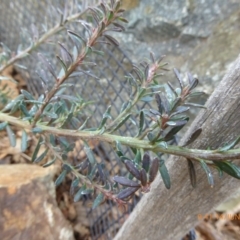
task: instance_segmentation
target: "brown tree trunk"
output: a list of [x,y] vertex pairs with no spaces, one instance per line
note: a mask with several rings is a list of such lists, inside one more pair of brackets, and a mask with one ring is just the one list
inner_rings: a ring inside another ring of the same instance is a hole
[[[167,165],[170,174],[172,185],[170,190],[165,189],[164,184],[159,176],[153,184],[150,192],[144,196],[122,227],[115,238],[115,240],[144,239],[155,240],[180,240],[189,230],[195,226],[201,217],[211,211],[219,204],[234,194],[239,189],[240,181],[225,174],[221,180],[213,169],[215,183],[212,189],[208,183],[206,173],[202,170],[200,166],[195,164],[197,176],[197,186],[194,190],[190,184],[187,165],[186,160],[175,157],[170,157],[167,161]],[[210,97],[206,104],[207,109],[201,111],[181,141],[181,144],[185,142],[193,131],[200,127],[204,130],[198,139],[190,147],[192,148],[205,149],[209,147],[215,148],[236,138],[240,133],[240,55],[219,85]]]

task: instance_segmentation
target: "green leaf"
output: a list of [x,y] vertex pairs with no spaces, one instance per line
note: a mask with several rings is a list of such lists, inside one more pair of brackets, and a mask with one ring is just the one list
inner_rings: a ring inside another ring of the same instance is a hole
[[167,149],[168,147],[167,143],[164,141],[160,141],[162,142],[157,143],[157,146]]
[[202,167],[206,173],[207,175],[208,181],[211,187],[215,186],[214,185],[214,181],[213,176],[208,166],[205,162],[204,160],[200,160],[200,163]]
[[139,121],[139,127],[137,136],[140,136],[142,132],[145,122],[145,116],[143,111],[140,112]]
[[49,150],[50,149],[46,149],[41,155],[34,160],[34,163],[38,163],[44,159],[47,154]]
[[119,157],[120,157],[124,156],[122,147],[120,142],[118,141],[116,141],[116,150],[117,148],[116,152]]
[[151,142],[154,140],[155,140],[155,135],[151,132],[150,131],[147,135],[148,140]]
[[17,104],[18,107],[18,102],[24,99],[24,95],[23,94],[19,94],[21,95],[17,95],[19,96],[13,100],[12,100],[3,108],[2,112],[5,112],[13,109]]
[[78,186],[80,182],[80,180],[81,179],[77,178],[73,180],[71,184],[71,187],[74,188]]
[[8,80],[16,84],[18,84],[18,82],[13,79],[14,78],[4,76],[0,76],[0,81],[4,80]]
[[140,100],[144,102],[149,102],[153,101],[154,98],[149,96],[144,96],[146,97],[142,97]]
[[41,144],[43,140],[41,136],[38,141],[37,145],[33,153],[32,157],[31,161],[32,160],[33,163],[36,158],[38,154]]
[[140,149],[137,149],[137,152],[133,161],[137,164],[139,164],[140,163],[142,158]]
[[171,129],[165,136],[164,139],[166,142],[172,140],[174,138],[175,134],[179,132],[184,126],[185,125],[179,125],[181,126],[176,126]]
[[198,108],[202,108],[206,109],[207,108],[203,105],[192,103],[186,103],[183,105],[188,106],[197,107]]
[[128,102],[123,103],[122,108],[121,106],[120,113],[121,113],[126,109],[131,106],[131,102],[128,101]]
[[74,40],[74,39],[78,40],[79,43],[84,43],[85,45],[86,40],[82,37],[76,33],[72,31],[69,30],[67,31],[70,37]]
[[93,166],[96,162],[96,160],[93,153],[91,149],[86,141],[84,141],[84,149],[88,158],[89,161]]
[[54,159],[50,161],[43,165],[44,168],[49,166],[53,164],[56,160],[56,157],[54,157]]
[[62,70],[63,68],[65,75],[67,72],[67,67],[64,62],[60,56],[56,56],[60,63],[62,67]]
[[99,193],[95,200],[94,201],[92,207],[92,209],[94,209],[101,204],[104,200],[104,194],[103,193]]
[[31,93],[30,93],[27,91],[23,89],[22,88],[21,92],[24,96],[26,99],[31,100],[35,100]]
[[128,20],[122,17],[120,17],[117,19],[125,23],[128,23]]
[[240,179],[240,168],[234,164],[230,162],[226,161],[213,161],[215,165],[221,169],[223,171],[229,175],[235,178]]
[[21,147],[21,151],[24,152],[25,152],[28,146],[28,142],[27,144],[28,138],[27,134],[25,130],[22,131]]
[[111,108],[111,104],[107,109],[103,115],[99,128],[99,129],[103,128],[108,118],[111,119],[112,119],[111,114],[110,116]]
[[3,122],[1,123],[0,124],[0,131],[4,129],[5,129],[8,124],[8,122]]
[[117,126],[113,128],[110,132],[111,133],[117,130],[123,125],[125,125],[123,124],[127,122],[126,121],[130,118],[131,114],[129,114],[122,119],[121,120],[117,125]]
[[[109,10],[108,21],[109,21],[113,18],[114,14],[112,10],[110,12]],[[119,18],[119,20],[120,20],[120,19]]]
[[19,106],[19,107],[21,111],[25,116],[29,117],[30,115],[25,104],[23,103],[22,102]]
[[12,147],[15,147],[16,145],[16,137],[9,125],[7,125],[6,128],[9,140]]
[[171,185],[171,183],[169,173],[166,167],[165,162],[164,160],[160,160],[159,171],[161,175],[161,176],[166,188],[169,189],[170,189]]
[[55,185],[58,186],[63,182],[67,174],[67,170],[63,170],[62,172],[58,177],[55,182]]
[[50,134],[49,139],[50,144],[54,147],[56,146],[56,139],[54,135],[52,134]]
[[88,117],[80,127],[78,130],[79,130],[79,131],[84,129],[86,125],[88,120],[89,120],[90,117]]
[[93,189],[86,189],[82,191],[81,194],[83,195],[87,195],[92,193],[93,191]]
[[105,55],[103,51],[95,50],[95,49],[91,52],[100,56],[103,56],[104,58]]
[[229,144],[217,150],[220,152],[224,152],[234,148],[240,141],[240,135],[236,140]]
[[39,133],[43,132],[43,129],[39,127],[36,127],[32,129],[32,133]]
[[86,189],[86,187],[84,184],[77,192],[74,197],[74,202],[77,202],[81,199],[82,195],[82,191]]

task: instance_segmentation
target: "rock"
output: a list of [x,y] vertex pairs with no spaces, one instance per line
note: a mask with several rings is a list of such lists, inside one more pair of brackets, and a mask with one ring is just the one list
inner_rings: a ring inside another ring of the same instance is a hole
[[34,165],[17,164],[15,165],[10,165],[0,166],[0,213],[1,211],[0,226],[1,240],[24,240],[28,239],[41,240],[74,240],[73,231],[70,225],[66,220],[57,205],[55,198],[55,187],[53,181],[52,181],[55,170],[51,167],[45,169]]
[[[166,0],[160,1],[154,0],[150,1],[146,0],[142,0],[130,10],[126,7],[127,11],[125,17],[130,20],[125,33],[115,34],[115,36],[120,42],[123,49],[127,50],[129,56],[131,56],[131,60],[135,63],[144,58],[149,57],[148,52],[152,51],[156,56],[167,55],[167,61],[171,64],[170,69],[174,66],[182,72],[190,71],[198,77],[202,85],[202,90],[210,94],[217,85],[230,65],[235,59],[239,52],[239,34],[240,2],[233,0],[228,1],[220,0],[206,1],[184,0]],[[175,79],[172,74],[168,74],[166,77],[162,78],[164,82]],[[123,4],[127,6],[129,1],[125,0]]]

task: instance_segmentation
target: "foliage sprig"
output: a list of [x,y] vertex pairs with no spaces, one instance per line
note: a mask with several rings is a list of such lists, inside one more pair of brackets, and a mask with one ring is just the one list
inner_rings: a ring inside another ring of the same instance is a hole
[[[57,160],[62,162],[62,171],[56,181],[56,185],[60,185],[68,174],[74,175],[72,186],[75,193],[74,200],[78,201],[82,196],[87,194],[98,193],[93,204],[93,208],[97,207],[104,199],[109,199],[121,205],[125,204],[138,190],[145,192],[150,191],[151,184],[159,172],[166,187],[170,189],[171,185],[170,176],[165,163],[168,155],[180,156],[187,160],[191,183],[194,187],[197,182],[193,161],[199,163],[206,173],[210,186],[214,185],[211,169],[216,168],[220,173],[224,172],[233,177],[240,179],[240,168],[231,161],[240,158],[240,149],[235,147],[238,143],[240,138],[225,146],[214,150],[207,150],[191,149],[186,147],[201,134],[202,129],[197,129],[188,140],[184,146],[178,146],[176,136],[181,129],[185,127],[189,120],[188,111],[193,107],[204,107],[192,102],[190,98],[203,93],[195,91],[199,81],[188,72],[188,83],[185,83],[177,69],[173,70],[180,86],[176,88],[169,82],[164,85],[159,84],[158,78],[162,76],[162,72],[167,70],[166,63],[162,63],[163,57],[156,59],[152,52],[149,59],[133,66],[133,73],[127,76],[130,93],[129,98],[122,106],[118,116],[114,118],[111,114],[111,106],[108,106],[98,126],[86,127],[88,119],[83,123],[79,121],[78,117],[86,106],[94,103],[86,101],[79,96],[71,96],[64,91],[73,86],[66,81],[73,76],[93,75],[83,70],[85,64],[98,65],[87,61],[89,55],[99,54],[99,51],[94,47],[98,44],[112,44],[118,46],[118,41],[108,33],[113,31],[120,32],[124,30],[122,24],[128,21],[122,17],[123,10],[119,1],[111,0],[109,4],[103,2],[97,7],[91,7],[85,13],[91,15],[92,23],[84,20],[77,20],[87,32],[87,36],[67,28],[66,23],[80,17],[82,13],[67,17],[62,17],[61,22],[48,31],[28,48],[0,66],[0,71],[24,57],[45,41],[48,37],[66,28],[74,48],[69,49],[59,42],[60,53],[57,57],[58,62],[61,66],[61,70],[57,73],[53,64],[48,61],[43,54],[39,54],[39,58],[56,83],[48,92],[36,98],[28,91],[22,90],[20,95],[5,106],[0,113],[0,130],[6,130],[12,146],[16,146],[16,138],[11,126],[22,129],[22,151],[27,151],[29,136],[36,140],[36,146],[32,156],[32,162],[41,163],[47,156],[50,160],[42,166],[47,167],[51,165]],[[109,179],[96,159],[94,152],[89,145],[89,139],[110,144],[126,168],[128,176],[115,176]],[[68,153],[73,150],[74,144],[69,139],[80,139],[84,140],[84,150],[87,156],[85,160],[75,165],[68,161]],[[133,115],[137,115],[136,136],[119,136],[119,128],[132,121]],[[151,109],[143,108],[138,112],[136,105],[141,101],[155,102],[156,108]],[[123,150],[123,146],[131,149],[133,157],[125,154]],[[21,111],[20,117],[11,116],[17,111]],[[41,146],[45,146],[45,150],[39,154]],[[43,83],[47,83],[46,79],[42,78]],[[71,123],[72,129],[68,128]]]

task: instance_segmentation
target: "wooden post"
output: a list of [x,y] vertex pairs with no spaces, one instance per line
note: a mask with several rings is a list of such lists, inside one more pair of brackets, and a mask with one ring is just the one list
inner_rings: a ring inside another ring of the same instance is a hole
[[[186,160],[175,157],[170,157],[167,161],[167,165],[170,174],[172,185],[170,190],[165,189],[164,185],[160,177],[155,180],[149,193],[144,196],[124,224],[114,239],[119,240],[139,239],[140,240],[179,240],[192,228],[201,220],[203,216],[212,210],[219,204],[233,195],[240,188],[240,181],[225,174],[221,180],[216,172],[213,168],[215,184],[213,188],[209,187],[206,174],[197,163],[195,164],[197,177],[197,186],[194,190],[190,184],[187,165]],[[207,109],[201,111],[179,144],[186,142],[192,132],[200,127],[204,130],[198,139],[189,147],[193,148],[204,149],[211,147],[213,149],[233,140],[240,134],[240,55],[238,58],[210,97],[206,104]]]

